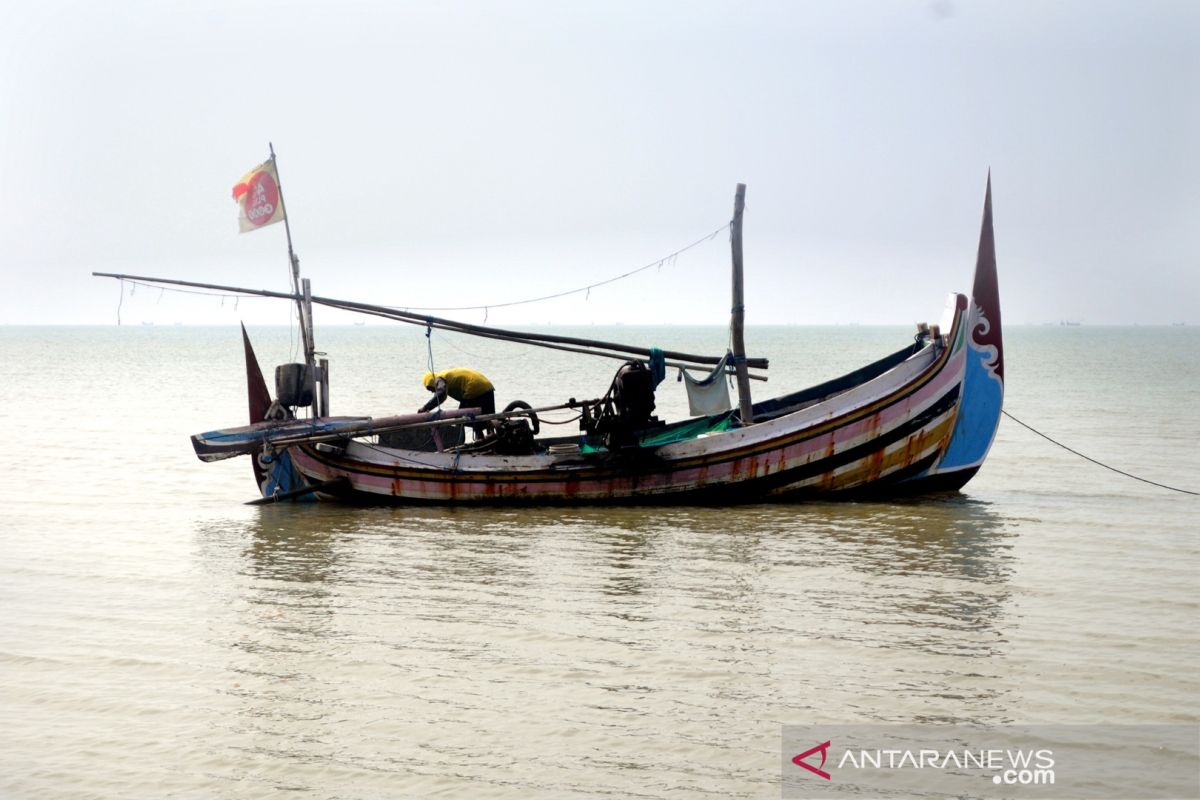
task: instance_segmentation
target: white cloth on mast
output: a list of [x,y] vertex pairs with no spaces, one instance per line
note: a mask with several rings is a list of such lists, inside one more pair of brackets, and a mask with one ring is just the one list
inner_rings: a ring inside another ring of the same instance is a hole
[[727,383],[725,379],[726,368],[730,355],[727,353],[708,375],[701,379],[694,378],[681,367],[679,371],[679,378],[684,381],[689,401],[689,413],[693,416],[705,416],[728,411],[732,408]]

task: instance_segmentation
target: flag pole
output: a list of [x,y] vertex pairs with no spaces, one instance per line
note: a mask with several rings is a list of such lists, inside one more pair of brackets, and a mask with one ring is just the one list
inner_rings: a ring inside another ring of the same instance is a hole
[[275,173],[280,204],[284,219],[290,264],[292,269],[293,283],[296,294],[300,295],[298,258],[294,252],[290,226],[285,203],[276,155],[273,147],[273,143],[269,142],[270,159]]
[[287,213],[279,170],[272,142],[268,142],[270,158],[274,170],[279,194],[279,200],[285,226],[294,290],[299,313],[302,338],[305,351],[305,361],[310,375],[317,379],[315,360],[315,347],[312,324],[311,288],[308,279],[301,280],[299,276],[299,261],[294,251],[289,219]]

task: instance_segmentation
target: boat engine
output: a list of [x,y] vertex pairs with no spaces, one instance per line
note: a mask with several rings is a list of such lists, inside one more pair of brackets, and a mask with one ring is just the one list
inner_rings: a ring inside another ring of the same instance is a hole
[[519,409],[525,409],[530,411],[529,415],[498,420],[493,424],[495,437],[494,452],[500,455],[531,455],[534,451],[534,438],[540,430],[540,422],[536,414],[532,412],[530,404],[520,400],[511,401],[503,410],[503,414]]
[[656,406],[652,371],[641,361],[629,361],[619,368],[605,397],[598,405],[593,415],[585,412],[581,420],[581,428],[589,434],[600,438],[606,447],[610,449],[636,444],[638,430],[664,424],[652,415]]
[[618,371],[612,385],[613,403],[622,425],[632,430],[644,427],[650,423],[655,406],[655,396],[652,374],[645,364],[639,361],[626,362]]

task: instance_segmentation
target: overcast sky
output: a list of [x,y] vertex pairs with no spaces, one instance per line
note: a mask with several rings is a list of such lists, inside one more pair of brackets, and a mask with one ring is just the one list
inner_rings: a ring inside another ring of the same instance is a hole
[[[969,291],[986,174],[992,168],[1001,293],[1006,323],[1200,324],[1200,2],[1177,2],[927,2],[344,2],[39,2],[7,3],[0,35],[0,323],[116,323],[120,284],[89,275],[104,270],[288,290],[284,226],[239,235],[231,186],[275,145],[297,253],[318,294],[413,307],[497,304],[574,288],[652,263],[729,220],[736,182],[748,184],[745,238],[748,323],[902,323],[939,317],[947,291]],[[729,314],[729,245],[724,234],[659,267],[583,296],[486,312],[490,323],[724,323]],[[122,321],[287,324],[290,310],[280,301],[233,302],[125,289]],[[480,322],[483,311],[449,315]]]

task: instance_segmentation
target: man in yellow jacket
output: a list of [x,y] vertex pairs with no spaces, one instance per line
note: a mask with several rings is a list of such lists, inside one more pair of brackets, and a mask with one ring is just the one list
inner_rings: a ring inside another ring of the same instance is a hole
[[423,380],[424,386],[435,395],[419,411],[423,413],[429,411],[443,403],[447,397],[459,401],[459,408],[479,408],[481,414],[495,414],[495,400],[494,387],[487,377],[477,371],[465,368],[453,368],[436,373],[430,372],[426,373]]

